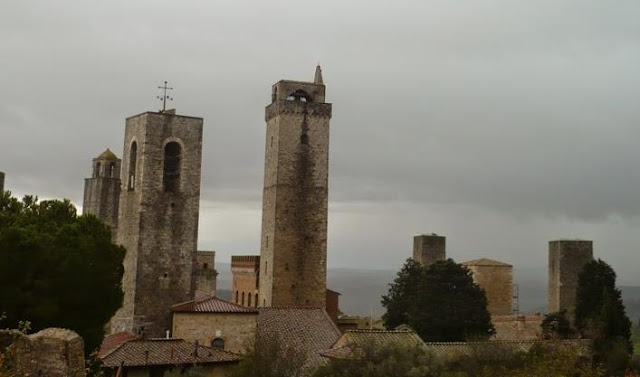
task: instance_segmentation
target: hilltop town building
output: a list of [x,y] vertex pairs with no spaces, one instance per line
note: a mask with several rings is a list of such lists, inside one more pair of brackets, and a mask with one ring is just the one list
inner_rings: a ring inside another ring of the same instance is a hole
[[203,298],[216,296],[218,271],[215,268],[215,251],[197,251],[197,256],[196,265],[194,269],[195,281],[196,286],[195,289],[195,300]]
[[327,220],[328,208],[328,170],[329,126],[332,110],[331,104],[325,102],[325,89],[320,68],[317,67],[314,82],[280,81],[272,86],[272,103],[266,107],[266,143],[260,264],[259,305],[263,307],[302,306],[324,308],[326,299]]
[[414,236],[413,259],[417,262],[425,266],[427,266],[437,261],[441,261],[446,259],[446,237],[437,235],[433,233],[429,235],[425,234]]
[[513,301],[513,266],[509,264],[485,258],[465,262],[461,263],[472,272],[474,281],[485,291],[488,303],[487,308],[492,317],[497,316],[509,315],[512,311]]
[[83,207],[83,214],[92,214],[104,221],[111,228],[112,234],[112,238],[115,239],[115,233],[117,229],[118,215],[118,206],[121,187],[120,175],[121,167],[121,160],[113,153],[108,149],[92,160],[92,174],[91,178],[86,178],[85,181]]
[[147,112],[126,119],[122,176],[123,187],[120,195],[117,242],[127,249],[124,265],[123,289],[125,293],[123,306],[112,319],[112,332],[126,331],[144,334],[149,337],[162,337],[171,327],[170,306],[193,299],[195,292],[195,275],[200,189],[203,118],[176,115],[174,111],[161,112]]
[[593,260],[593,242],[588,240],[556,240],[549,242],[549,263],[548,308],[548,312],[557,312],[562,310],[566,310],[569,318],[573,320],[575,311],[576,291],[578,283],[578,278],[585,264]]
[[260,256],[256,255],[236,255],[231,257],[232,285],[232,297],[231,301],[236,304],[242,305],[248,307],[257,307],[259,302],[259,280]]

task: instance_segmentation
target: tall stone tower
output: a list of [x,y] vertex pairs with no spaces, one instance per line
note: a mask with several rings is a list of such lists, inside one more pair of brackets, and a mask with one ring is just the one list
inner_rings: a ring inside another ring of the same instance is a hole
[[91,178],[86,178],[85,182],[83,206],[83,214],[92,214],[101,219],[110,226],[112,234],[112,239],[115,239],[115,233],[117,229],[118,217],[118,206],[121,187],[120,175],[121,165],[121,160],[113,153],[108,149],[92,160],[92,174]]
[[195,290],[195,275],[193,271],[197,261],[197,241],[201,169],[201,158],[203,118],[175,115],[175,109],[165,112],[147,112],[128,118],[126,122],[122,176],[123,187],[120,199],[117,241],[127,249],[124,266],[123,288],[125,292],[123,306],[112,319],[112,332],[127,331],[144,334],[150,337],[161,337],[171,328],[170,307],[175,304],[193,299]]
[[259,284],[260,278],[259,274],[260,262],[260,256],[256,255],[235,255],[231,257],[231,269],[233,277],[232,284],[232,302],[241,305],[249,307],[257,307],[259,303]]
[[569,318],[573,320],[575,311],[576,291],[578,283],[578,277],[585,265],[593,259],[593,242],[585,240],[557,240],[549,242],[549,261],[548,312],[556,312],[562,310],[566,310]]
[[266,141],[260,269],[260,286],[259,290],[260,306],[305,306],[325,308],[328,194],[329,123],[332,111],[332,105],[325,102],[325,90],[319,65],[316,70],[314,82],[306,82],[283,80],[272,86],[272,103],[266,107]]
[[446,237],[437,235],[433,233],[429,235],[425,234],[414,236],[413,259],[422,265],[427,266],[437,261],[444,260],[446,259]]
[[474,260],[461,263],[472,272],[474,281],[484,290],[488,301],[487,309],[492,316],[498,316],[509,315],[512,313],[513,299],[513,269],[512,265],[505,263],[485,258]]
[[209,297],[216,296],[218,271],[215,268],[215,251],[203,251],[199,250],[197,253],[197,263],[193,270],[194,272],[196,285],[194,298],[197,300]]

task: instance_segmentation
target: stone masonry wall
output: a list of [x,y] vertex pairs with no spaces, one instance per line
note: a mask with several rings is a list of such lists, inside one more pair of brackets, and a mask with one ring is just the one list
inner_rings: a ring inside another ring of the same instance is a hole
[[417,262],[425,266],[427,266],[436,261],[441,261],[446,259],[446,237],[433,234],[429,235],[424,234],[420,235],[414,236],[413,259]]
[[55,328],[50,328],[31,335],[26,335],[14,330],[0,330],[0,351],[6,352],[5,366],[8,366],[10,375],[18,377],[36,376],[45,377],[85,377],[84,344],[82,338],[76,333],[70,330]]
[[215,251],[197,251],[197,262],[194,271],[196,283],[195,294],[195,300],[202,298],[216,296],[217,282],[217,277],[218,273],[215,267]]
[[[171,327],[170,305],[194,299],[195,281],[193,271],[196,260],[202,144],[202,119],[168,113],[157,113],[147,112],[127,119],[126,123],[122,175],[123,188],[120,199],[117,241],[127,249],[124,265],[123,287],[125,294],[123,306],[115,315],[112,322],[112,332],[124,331],[143,332],[150,337],[162,337]],[[177,142],[181,148],[177,187],[174,191],[166,190],[163,178],[165,146],[171,142]],[[134,141],[138,147],[134,164],[131,152]]]
[[510,315],[512,311],[513,289],[513,283],[512,266],[508,265],[469,265],[465,263],[465,265],[473,274],[474,281],[485,291],[488,303],[487,309],[492,316]]
[[[111,229],[113,239],[116,239],[115,233],[117,230],[119,199],[121,186],[120,175],[120,169],[121,163],[119,159],[112,161],[108,161],[97,159],[93,159],[92,169],[93,171],[92,177],[85,179],[85,183],[83,205],[83,214],[92,214],[104,221]],[[114,164],[113,175],[108,168],[110,163]]]
[[240,255],[238,256],[232,256],[231,268],[233,277],[232,282],[232,302],[241,305],[249,307],[257,307],[259,303],[259,276],[260,256],[252,255]]
[[578,278],[585,264],[593,260],[593,242],[585,240],[557,240],[549,242],[549,272],[548,307],[548,312],[554,312],[566,310],[569,317],[572,321],[574,317],[576,293]]
[[174,313],[173,318],[173,337],[183,339],[189,341],[197,341],[203,345],[210,346],[213,339],[218,338],[224,339],[225,343],[225,350],[236,353],[240,353],[248,350],[255,340],[257,324],[257,313]]
[[[331,104],[324,103],[324,85],[287,81],[281,81],[273,87],[273,103],[266,107],[267,128],[261,250],[260,284],[259,295],[262,306],[298,306],[325,307],[328,194],[328,170],[329,122],[331,115]],[[305,93],[307,101],[290,99],[294,93]]]

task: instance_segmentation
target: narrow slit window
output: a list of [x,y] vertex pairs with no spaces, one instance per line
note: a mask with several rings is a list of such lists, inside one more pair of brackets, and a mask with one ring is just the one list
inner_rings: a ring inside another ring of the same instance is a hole
[[136,175],[137,153],[137,144],[135,141],[131,144],[130,151],[129,165],[128,178],[128,190],[134,190],[136,183]]
[[177,142],[171,142],[166,144],[164,151],[163,185],[165,191],[172,192],[178,191],[179,187],[180,179],[181,148]]

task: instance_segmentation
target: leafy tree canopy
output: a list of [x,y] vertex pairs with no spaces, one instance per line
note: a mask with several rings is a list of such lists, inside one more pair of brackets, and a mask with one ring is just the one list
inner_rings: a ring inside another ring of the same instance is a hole
[[620,290],[615,287],[616,275],[614,271],[607,263],[599,259],[587,263],[579,276],[576,294],[575,327],[584,338],[592,339],[595,359],[606,367],[608,373],[617,374],[626,367],[630,356],[633,351],[633,346],[631,340],[631,323],[626,314]]
[[571,338],[574,333],[567,315],[566,310],[562,310],[562,311],[546,314],[541,324],[543,338],[548,340],[567,339]]
[[388,294],[382,297],[382,305],[388,310],[383,317],[386,327],[391,329],[401,324],[409,325],[424,341],[463,341],[471,339],[486,339],[495,333],[487,307],[487,300],[484,291],[474,282],[470,270],[450,259],[434,263],[427,267],[422,266],[412,259],[408,259],[391,285]]
[[124,248],[112,244],[109,228],[95,216],[77,216],[76,209],[69,201],[48,200],[39,202],[35,197],[27,196],[21,201],[11,197],[9,192],[2,192],[0,196],[0,312],[6,316],[1,326],[14,328],[24,321],[29,321],[32,330],[36,331],[49,327],[69,328],[79,333],[85,341],[85,349],[90,352],[98,347],[104,335],[104,326],[122,303],[123,293],[121,286],[123,270],[122,263],[125,253]]

